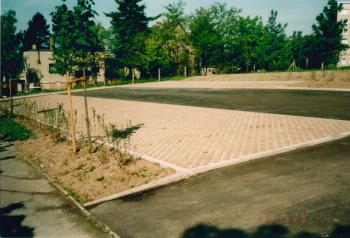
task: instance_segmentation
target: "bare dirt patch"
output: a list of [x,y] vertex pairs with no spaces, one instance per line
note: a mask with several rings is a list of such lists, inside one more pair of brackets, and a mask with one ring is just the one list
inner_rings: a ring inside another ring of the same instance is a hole
[[31,123],[21,120],[20,122],[30,128],[34,131],[35,137],[23,142],[16,142],[14,148],[18,158],[23,159],[28,161],[51,177],[55,181],[59,184],[71,195],[76,198],[79,202],[84,203],[139,186],[161,178],[174,173],[173,170],[160,167],[160,165],[149,162],[142,159],[120,154],[112,150],[105,146],[100,147],[96,152],[92,154],[88,152],[88,148],[80,145],[81,149],[76,156],[71,153],[71,146],[68,142],[58,141],[52,133],[38,128]]
[[[220,75],[202,76],[198,76],[187,79],[189,81],[277,81],[284,81],[291,82],[288,87],[299,87],[322,88],[350,88],[350,70],[340,70],[338,71],[326,70],[324,71],[317,71],[295,72],[285,72],[259,73],[237,74]],[[290,81],[299,81],[297,82],[292,82]]]

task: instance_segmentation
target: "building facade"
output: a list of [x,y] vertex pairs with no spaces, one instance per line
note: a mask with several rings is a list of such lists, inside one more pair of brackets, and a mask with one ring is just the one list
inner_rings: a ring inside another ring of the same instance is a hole
[[[39,52],[35,49],[34,45],[32,50],[26,51],[22,54],[24,58],[26,67],[24,72],[21,78],[25,80],[26,70],[30,68],[36,69],[41,76],[40,87],[44,89],[62,89],[66,87],[66,81],[65,77],[59,74],[53,73],[54,62],[53,59],[53,54],[52,50],[40,50]],[[105,75],[104,66],[101,65],[99,73],[97,78],[97,82],[105,82]]]
[[[339,4],[343,4],[343,9],[342,11],[338,13],[338,20],[347,20],[347,26],[344,32],[343,33],[343,43],[348,45],[350,46],[350,0],[338,0]],[[341,53],[339,62],[339,66],[350,66],[350,48],[349,49]]]

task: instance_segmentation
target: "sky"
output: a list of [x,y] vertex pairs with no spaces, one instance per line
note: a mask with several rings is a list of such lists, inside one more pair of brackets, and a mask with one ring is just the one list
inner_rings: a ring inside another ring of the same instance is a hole
[[[323,7],[327,4],[328,0],[184,0],[186,3],[186,13],[189,14],[194,12],[200,7],[207,7],[217,2],[223,3],[226,2],[229,6],[233,6],[239,9],[242,9],[242,14],[252,16],[261,16],[265,22],[266,21],[272,9],[277,10],[279,14],[278,20],[283,23],[288,23],[287,34],[292,34],[293,31],[302,31],[305,33],[310,33],[312,28],[311,27],[314,22],[317,15],[322,11]],[[42,13],[50,24],[51,22],[50,13],[53,11],[55,6],[60,4],[61,0],[1,0],[1,14],[8,10],[16,10],[18,22],[17,27],[18,30],[23,30],[27,28],[28,22],[36,12]],[[108,28],[109,24],[109,18],[105,17],[104,13],[114,11],[116,8],[116,4],[114,0],[95,0],[95,8],[99,15],[96,19]],[[144,0],[143,2],[146,6],[146,14],[149,16],[155,16],[163,12],[164,12],[164,6],[170,3],[177,2],[177,0]],[[75,4],[76,0],[67,0],[68,5],[71,6]]]

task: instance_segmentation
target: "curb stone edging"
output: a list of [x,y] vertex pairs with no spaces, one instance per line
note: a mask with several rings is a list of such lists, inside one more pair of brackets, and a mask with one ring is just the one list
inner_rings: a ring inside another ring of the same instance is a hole
[[102,227],[101,231],[109,235],[113,238],[122,238],[112,230],[109,226],[104,223],[103,223],[97,219],[86,209],[73,197],[66,192],[60,185],[53,180],[52,181],[51,177],[41,170],[36,167],[30,160],[24,159],[19,159],[26,162],[33,168],[47,179],[52,186],[53,186],[63,194],[65,199],[66,199],[71,203],[77,207],[80,211],[90,223],[91,223],[98,229],[100,229],[96,227],[98,226]]
[[[300,149],[305,149],[343,139],[350,136],[350,131],[349,131],[333,136],[329,136],[322,138],[291,146],[266,152],[243,157],[236,161],[232,161],[232,159],[227,161],[211,164],[193,169],[186,169],[178,171],[174,174],[168,176],[147,184],[142,185],[116,194],[111,195],[83,204],[84,208],[95,206],[105,202],[128,196],[133,195],[161,187],[177,182],[190,177],[194,176],[217,169],[229,166],[232,166],[251,161],[266,158],[283,154],[299,150]],[[145,156],[135,152],[130,152],[138,155],[143,159],[150,161],[147,157],[147,155],[144,159]]]

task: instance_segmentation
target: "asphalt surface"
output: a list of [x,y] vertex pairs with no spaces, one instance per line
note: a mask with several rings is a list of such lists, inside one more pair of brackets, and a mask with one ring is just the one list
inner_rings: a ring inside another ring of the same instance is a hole
[[[150,102],[182,105],[204,107],[226,109],[270,113],[335,119],[350,120],[350,92],[323,91],[305,90],[277,90],[273,89],[269,90],[263,89],[171,89],[138,88],[108,88],[108,89],[88,91],[88,96],[92,97]],[[73,95],[82,96],[84,92],[77,92]]]
[[0,142],[0,237],[46,237],[51,238],[55,237],[59,238],[64,237],[109,237],[104,233],[100,232],[94,225],[86,220],[79,210],[71,205],[44,177],[40,175],[27,164],[20,160],[16,159],[15,155],[10,150],[12,144],[8,143]]
[[106,223],[122,237],[181,237],[185,238],[198,237],[243,237],[270,237],[281,238],[288,234],[296,234],[296,238],[316,237],[333,232],[342,235],[333,237],[350,237],[350,137],[342,140],[310,148],[212,171],[165,187],[101,204],[90,210],[93,214]]

